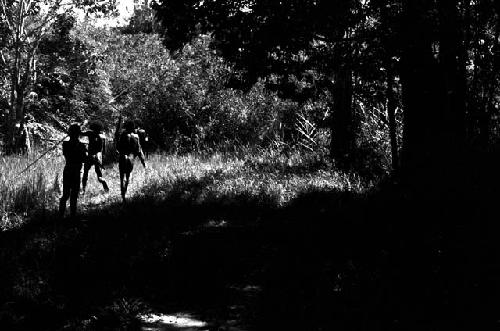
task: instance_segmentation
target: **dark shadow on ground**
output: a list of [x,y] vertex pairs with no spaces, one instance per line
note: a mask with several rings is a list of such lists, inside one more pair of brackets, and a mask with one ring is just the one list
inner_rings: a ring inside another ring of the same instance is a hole
[[150,311],[168,313],[187,312],[208,323],[204,329],[263,330],[408,330],[495,329],[500,321],[498,302],[500,286],[500,230],[496,200],[499,196],[498,178],[493,167],[466,185],[463,192],[432,200],[422,192],[412,193],[389,184],[366,194],[332,191],[306,192],[284,207],[278,207],[275,197],[243,195],[207,196],[203,190],[215,180],[213,175],[198,179],[192,178],[170,184],[159,194],[161,187],[155,187],[144,197],[89,212],[84,221],[55,223],[49,215],[27,227],[0,235],[0,305],[0,330],[117,330],[139,330],[142,326],[136,315]]

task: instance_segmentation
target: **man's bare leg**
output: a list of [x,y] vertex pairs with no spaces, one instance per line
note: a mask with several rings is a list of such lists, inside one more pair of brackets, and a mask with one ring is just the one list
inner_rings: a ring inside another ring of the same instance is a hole
[[121,193],[123,202],[126,202],[126,195],[128,187],[128,185],[130,177],[130,173],[120,173],[120,179]]
[[104,192],[109,192],[109,188],[106,182],[103,178],[102,170],[101,169],[100,165],[96,164],[95,166],[95,170],[97,177],[98,181],[102,184],[103,188],[106,191]]
[[85,162],[84,167],[83,175],[82,180],[82,194],[86,193],[85,192],[88,179],[88,174],[90,169],[92,165],[90,162]]
[[124,173],[120,171],[120,186],[121,194],[123,202],[125,202],[125,196],[126,192],[124,182]]
[[59,217],[62,218],[63,218],[65,213],[67,200],[69,199],[70,195],[70,193],[68,192],[64,192],[62,197],[60,198],[59,209]]

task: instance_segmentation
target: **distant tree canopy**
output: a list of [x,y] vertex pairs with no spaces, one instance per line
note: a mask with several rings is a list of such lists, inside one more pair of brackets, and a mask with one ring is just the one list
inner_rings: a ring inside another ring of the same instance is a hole
[[297,94],[288,88],[291,76],[301,80],[313,70],[319,73],[314,79],[314,84],[321,90],[328,90],[334,96],[332,108],[335,109],[331,123],[332,137],[331,152],[340,165],[348,166],[351,162],[349,153],[354,148],[358,126],[352,109],[353,75],[352,57],[355,44],[354,39],[364,18],[364,6],[358,1],[219,1],[215,2],[179,1],[159,1],[156,7],[157,14],[165,28],[165,45],[174,50],[199,32],[212,32],[215,40],[214,44],[228,60],[234,63],[244,73],[239,85],[242,87],[270,74],[277,75],[276,87],[283,95],[300,100],[311,95]]
[[154,33],[160,28],[155,18],[155,12],[147,1],[140,6],[135,7],[132,15],[127,25],[121,28],[122,33],[128,34],[145,33]]
[[457,173],[463,151],[472,146],[486,148],[500,138],[498,127],[500,96],[500,4],[495,0],[443,1],[378,0],[208,1],[161,0],[138,10],[128,26],[114,29],[94,26],[90,20],[77,21],[75,12],[62,9],[67,5],[98,15],[112,12],[114,2],[72,1],[45,2],[41,1],[0,1],[0,64],[0,89],[5,145],[12,144],[15,123],[23,121],[26,111],[42,121],[54,116],[61,120],[98,118],[109,125],[121,113],[142,119],[161,148],[189,149],[220,144],[264,144],[298,145],[311,151],[327,145],[337,166],[350,169],[361,161],[391,151],[392,169],[408,182],[421,183],[417,178],[445,178]]
[[[165,43],[169,49],[177,49],[201,32],[212,32],[215,39],[214,43],[224,56],[246,71],[246,78],[250,83],[258,77],[284,69],[289,70],[295,65],[300,64],[300,59],[289,58],[301,51],[314,47],[313,41],[323,42],[341,41],[348,29],[353,29],[360,20],[362,7],[358,1],[215,1],[208,2],[167,0],[158,2],[155,8],[158,16],[166,29]],[[288,60],[290,65],[286,66],[283,60]]]
[[[499,91],[498,67],[499,63],[499,46],[500,4],[494,0],[462,1],[401,0],[397,1],[360,0],[344,1],[299,0],[291,1],[196,1],[160,0],[155,7],[159,19],[164,28],[164,42],[169,49],[178,49],[199,33],[212,32],[215,40],[212,45],[243,72],[242,86],[272,73],[278,75],[280,93],[286,92],[286,83],[292,74],[301,79],[312,70],[317,73],[315,86],[321,86],[320,82],[331,91],[333,115],[331,119],[331,154],[341,164],[349,165],[359,128],[356,112],[357,105],[383,104],[391,138],[394,169],[401,167],[403,178],[437,178],[449,176],[466,145],[475,144],[480,140],[484,146],[490,142],[493,134],[497,134],[495,123],[498,117]],[[396,110],[400,105],[404,109],[402,159],[397,159]]]
[[224,86],[234,69],[208,47],[212,38],[208,36],[201,36],[193,40],[182,49],[176,57],[172,57],[162,44],[158,35],[141,33],[131,34],[121,34],[115,31],[109,31],[105,37],[108,46],[102,54],[104,60],[102,69],[108,73],[115,106],[124,117],[140,119],[156,145],[164,150],[182,152],[187,151],[228,147],[240,144],[270,144],[273,140],[280,114],[291,106],[282,101],[272,92],[266,91],[261,84],[257,84],[246,93]]
[[64,39],[74,23],[69,16],[61,13],[76,9],[80,9],[89,14],[106,14],[113,11],[115,7],[115,1],[98,2],[87,0],[57,0],[53,1],[37,0],[18,0],[11,1],[1,0],[0,7],[0,62],[2,85],[10,92],[7,98],[9,106],[3,119],[4,131],[4,145],[9,146],[14,146],[15,123],[24,121],[25,109],[25,99],[36,81],[39,65],[40,45],[44,43],[48,46],[48,35],[58,36],[63,43],[61,48],[68,48],[68,38]]
[[105,122],[110,117],[111,111],[109,104],[112,96],[108,78],[102,69],[102,58],[100,54],[102,46],[99,42],[98,33],[86,23],[77,23],[72,13],[60,14],[53,26],[53,30],[42,39],[39,47],[38,64],[35,82],[32,90],[37,93],[38,101],[45,100],[44,105],[33,101],[28,104],[39,112],[32,111],[32,115],[37,116],[39,120],[51,115],[55,115],[66,122],[79,121],[90,118],[97,117]]

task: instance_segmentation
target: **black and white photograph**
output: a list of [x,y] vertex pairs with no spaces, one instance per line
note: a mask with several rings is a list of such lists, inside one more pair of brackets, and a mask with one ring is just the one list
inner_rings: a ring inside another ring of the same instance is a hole
[[500,0],[0,0],[0,331],[393,331],[500,330]]

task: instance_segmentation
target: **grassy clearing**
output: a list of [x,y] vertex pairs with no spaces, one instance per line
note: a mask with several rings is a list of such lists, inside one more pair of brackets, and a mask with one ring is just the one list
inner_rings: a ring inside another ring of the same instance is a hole
[[[334,190],[361,192],[367,186],[358,176],[335,171],[330,164],[319,156],[293,154],[288,157],[275,152],[245,152],[229,154],[216,153],[212,155],[153,155],[148,161],[148,168],[144,170],[138,161],[136,163],[129,189],[129,196],[161,200],[178,181],[209,179],[201,190],[196,191],[196,198],[200,203],[204,199],[245,195],[253,197],[265,196],[273,198],[277,206],[282,206],[301,193],[313,190]],[[0,165],[0,209],[1,219],[0,228],[4,230],[14,228],[21,225],[23,220],[37,212],[55,211],[62,188],[62,170],[65,163],[61,154],[55,153],[43,158],[25,173],[17,177],[17,174],[38,156],[34,154],[28,157],[14,156],[2,157]],[[103,174],[112,190],[108,194],[104,193],[91,169],[86,195],[79,198],[80,213],[120,201],[119,178],[117,164],[107,166]],[[194,192],[185,191],[185,197],[189,197]]]
[[[207,329],[279,330],[363,330],[368,325],[380,325],[379,330],[394,329],[393,321],[399,319],[407,329],[414,325],[414,318],[440,312],[451,319],[461,315],[476,321],[490,305],[479,305],[477,300],[464,300],[462,307],[450,306],[450,290],[455,298],[466,290],[474,298],[482,298],[491,279],[500,279],[498,264],[498,214],[496,205],[485,200],[430,200],[427,195],[412,196],[390,186],[365,193],[367,186],[357,176],[337,172],[328,162],[317,156],[294,154],[288,158],[273,152],[201,155],[154,155],[145,171],[137,162],[130,190],[130,202],[125,206],[121,204],[116,164],[104,171],[112,192],[105,194],[92,173],[87,194],[80,199],[80,212],[85,221],[50,222],[59,196],[55,179],[62,166],[60,156],[46,159],[16,186],[31,185],[32,199],[15,199],[15,192],[9,193],[12,205],[5,203],[8,218],[15,214],[19,219],[18,229],[0,232],[0,329],[7,330],[137,330],[145,325],[140,317],[147,313],[181,316],[185,313],[207,323]],[[34,201],[32,210],[15,206],[14,201]],[[19,168],[29,161],[12,158]],[[24,225],[25,215],[39,221]],[[46,209],[45,215],[30,213],[38,208]],[[12,164],[11,173],[17,170]]]
[[[121,202],[117,164],[109,165],[103,172],[111,190],[105,194],[94,173],[90,174],[86,195],[79,198],[79,213],[87,222],[64,222],[55,224],[49,221],[55,213],[61,191],[62,155],[56,154],[44,159],[14,183],[8,182],[34,158],[8,157],[2,159],[2,238],[0,250],[0,282],[6,286],[0,292],[11,304],[0,307],[0,326],[33,325],[45,320],[47,324],[42,330],[66,323],[73,329],[84,324],[94,313],[98,317],[94,324],[119,316],[132,316],[132,323],[138,315],[129,311],[148,312],[142,305],[135,310],[135,298],[172,307],[165,310],[198,307],[226,306],[224,299],[212,301],[223,290],[234,300],[246,300],[248,293],[242,290],[253,284],[264,265],[256,266],[264,242],[270,238],[274,228],[258,231],[254,225],[279,224],[277,213],[283,214],[298,196],[310,192],[350,191],[357,194],[366,187],[357,176],[337,172],[319,156],[294,154],[288,157],[272,152],[243,152],[230,154],[217,153],[212,155],[153,155],[147,162],[147,170],[136,162],[129,190],[130,202],[124,207]],[[29,219],[40,222],[30,226],[23,226]],[[94,330],[94,325],[83,329]]]
[[[226,197],[242,195],[253,196],[269,196],[274,197],[278,206],[282,206],[301,193],[311,190],[335,190],[361,192],[366,186],[358,176],[335,171],[329,164],[321,160],[297,154],[288,158],[272,152],[258,154],[247,154],[242,156],[215,154],[208,157],[194,156],[156,156],[150,163],[150,170],[140,174],[144,176],[143,186],[139,194],[154,195],[163,195],[173,183],[183,179],[199,179],[203,177],[208,177],[212,180],[198,194],[198,199],[203,199],[207,197]],[[163,188],[163,192],[154,190],[156,188]]]
[[60,192],[59,177],[62,172],[63,164],[63,160],[55,154],[48,155],[37,162],[36,166],[29,169],[24,174],[18,174],[39,156],[36,152],[28,156],[14,156],[2,157],[0,160],[0,214],[1,218],[0,229],[4,230],[19,226],[26,217],[32,215],[37,211],[43,211],[48,209],[55,205],[56,198]]

